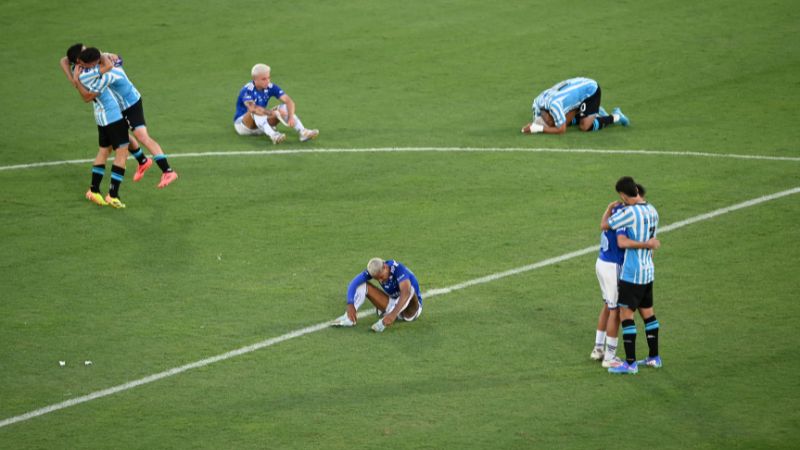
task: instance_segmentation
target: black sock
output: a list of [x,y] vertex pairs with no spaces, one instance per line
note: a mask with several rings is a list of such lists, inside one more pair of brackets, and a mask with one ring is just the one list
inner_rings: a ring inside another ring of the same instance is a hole
[[636,336],[637,335],[635,321],[630,319],[621,321],[622,331],[622,335],[626,356],[626,361],[629,365],[636,361],[635,352]]
[[104,164],[101,164],[92,166],[92,175],[90,188],[91,192],[96,193],[100,192],[100,184],[104,176],[105,166]]
[[109,195],[114,198],[119,198],[119,191],[120,185],[124,177],[125,167],[112,166],[112,170],[110,186]]
[[170,172],[174,171],[173,170],[168,163],[166,155],[162,154],[163,155],[158,155],[153,157],[153,158],[156,162],[161,170],[165,173]]
[[651,318],[645,319],[645,330],[647,341],[649,348],[649,357],[654,357],[659,355],[658,346],[658,340],[659,324],[654,314]]
[[134,150],[132,148],[129,152],[137,161],[140,165],[146,163],[147,159],[140,147]]
[[601,129],[609,125],[613,124],[613,116],[606,116],[602,117],[598,116],[594,120],[592,129],[588,131],[596,131]]

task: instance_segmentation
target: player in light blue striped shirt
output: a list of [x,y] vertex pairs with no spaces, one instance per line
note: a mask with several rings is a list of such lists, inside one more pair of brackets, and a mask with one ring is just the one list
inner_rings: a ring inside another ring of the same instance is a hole
[[609,368],[609,372],[634,374],[638,372],[638,363],[635,356],[636,326],[634,320],[634,312],[638,309],[644,321],[649,352],[649,356],[640,362],[650,367],[660,368],[662,364],[658,348],[658,336],[659,324],[655,316],[653,305],[654,266],[651,251],[660,247],[660,241],[656,238],[659,218],[656,208],[644,200],[636,183],[631,177],[622,177],[617,182],[615,188],[626,206],[612,215],[605,214],[600,225],[604,229],[626,229],[625,236],[618,237],[618,246],[625,249],[625,255],[619,283],[619,296],[618,300],[624,345],[626,353],[626,362],[618,367]]
[[532,105],[533,121],[521,129],[524,134],[546,133],[551,134],[564,134],[568,125],[577,124],[582,131],[596,131],[615,123],[619,123],[625,126],[629,125],[629,121],[619,108],[615,108],[609,116],[601,106],[601,89],[596,81],[588,78],[578,77],[563,81],[544,91],[535,98]]

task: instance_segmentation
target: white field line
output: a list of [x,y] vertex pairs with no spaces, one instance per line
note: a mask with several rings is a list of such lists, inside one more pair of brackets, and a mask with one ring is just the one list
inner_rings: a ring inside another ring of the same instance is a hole
[[[785,161],[800,162],[800,157],[771,156],[766,155],[725,154],[702,152],[676,151],[641,150],[580,149],[522,148],[426,147],[387,147],[385,148],[324,148],[248,151],[224,151],[173,153],[169,154],[169,158],[224,156],[263,156],[326,153],[374,153],[435,152],[488,152],[547,153],[559,153],[632,155],[683,157],[699,157],[775,161]],[[81,159],[0,166],[0,172],[64,165],[91,163],[94,159]]]
[[[300,329],[244,347],[168,370],[139,379],[59,403],[51,405],[0,421],[0,428],[50,413],[59,410],[125,391],[185,372],[189,370],[202,367],[284,342],[288,340],[316,332],[330,327],[331,322],[327,321]],[[430,290],[424,293],[425,298],[446,294],[473,286],[487,283],[511,276],[541,268],[598,251],[599,246],[592,246],[524,266],[474,279],[448,287]],[[799,187],[760,197],[719,209],[662,227],[659,232],[664,233],[735,211],[794,194],[800,193],[800,187]],[[373,309],[358,313],[358,317],[363,318],[375,313]]]

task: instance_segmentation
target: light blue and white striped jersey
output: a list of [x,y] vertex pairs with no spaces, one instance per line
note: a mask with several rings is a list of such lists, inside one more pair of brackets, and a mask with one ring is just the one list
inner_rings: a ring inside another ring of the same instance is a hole
[[597,91],[598,86],[597,82],[588,78],[578,77],[563,81],[546,90],[534,99],[532,107],[535,116],[541,116],[541,110],[547,110],[553,118],[556,127],[559,127],[566,122],[566,114],[571,111],[579,107],[581,103],[592,95]]
[[129,79],[123,68],[119,66],[114,66],[110,71],[103,74],[100,73],[99,69],[93,72],[97,78],[93,85],[99,90],[108,87],[116,100],[119,104],[122,111],[125,111],[141,99],[141,95]]
[[79,80],[88,91],[94,93],[98,94],[93,101],[94,113],[97,125],[105,126],[123,119],[121,107],[106,84],[105,87],[98,82],[100,78],[99,67],[96,66],[90,69],[82,69],[79,75]]
[[[640,242],[645,242],[651,238],[656,237],[659,218],[657,211],[651,204],[645,202],[628,206],[619,211],[611,216],[608,221],[610,228],[616,230],[622,228],[626,228],[626,235],[629,239]],[[627,282],[641,285],[650,283],[654,281],[654,267],[651,249],[637,249],[627,248],[625,254],[620,279]]]

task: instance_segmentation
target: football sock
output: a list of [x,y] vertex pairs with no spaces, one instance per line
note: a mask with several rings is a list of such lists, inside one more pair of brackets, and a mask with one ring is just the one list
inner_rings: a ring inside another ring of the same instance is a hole
[[163,173],[172,172],[173,170],[170,166],[167,160],[167,156],[164,154],[160,154],[162,155],[157,155],[153,157],[153,158]]
[[305,129],[302,123],[297,115],[294,115],[295,125],[294,124],[294,129],[299,133],[303,131]]
[[611,338],[613,337],[606,337],[606,344],[605,359],[609,360],[612,359],[616,356],[616,352],[618,343],[618,337]]
[[634,320],[629,319],[621,321],[623,342],[626,354],[626,361],[629,365],[636,361],[635,355],[636,333],[636,326]]
[[273,138],[278,132],[270,126],[268,121],[268,117],[263,115],[255,115],[254,113],[253,118],[255,123],[258,128],[262,130],[265,134]]
[[600,117],[595,117],[591,131],[596,131],[614,123],[615,121],[613,117],[611,116]]
[[96,193],[100,192],[100,184],[104,176],[105,168],[104,163],[99,165],[94,165],[92,168],[92,175],[90,188],[91,192]]
[[596,330],[596,332],[595,347],[600,348],[602,348],[604,344],[606,337],[606,331]]
[[125,167],[112,166],[111,181],[110,185],[109,195],[114,198],[118,198],[120,185],[124,177]]
[[130,154],[135,158],[140,165],[145,164],[147,160],[147,159],[140,147],[135,150],[130,150]]
[[653,357],[658,356],[658,339],[659,323],[654,315],[649,318],[645,320],[645,330],[647,341],[649,348],[649,357]]

